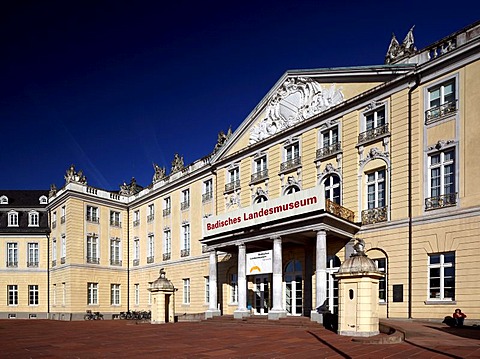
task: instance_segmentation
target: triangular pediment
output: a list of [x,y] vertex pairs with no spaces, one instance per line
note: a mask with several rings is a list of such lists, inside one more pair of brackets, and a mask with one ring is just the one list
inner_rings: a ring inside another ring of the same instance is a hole
[[[214,156],[213,161],[217,161],[241,150],[273,137],[286,129],[293,127],[343,103],[347,100],[361,94],[398,76],[401,72],[398,67],[386,66],[377,67],[345,68],[338,69],[293,71],[285,73],[268,93]],[[406,71],[408,67],[401,67]]]

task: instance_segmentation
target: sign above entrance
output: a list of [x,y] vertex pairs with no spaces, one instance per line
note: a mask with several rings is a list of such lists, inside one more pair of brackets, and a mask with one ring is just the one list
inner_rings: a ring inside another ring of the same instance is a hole
[[260,203],[216,216],[209,217],[203,219],[203,238],[207,237],[252,226],[258,225],[307,213],[318,210],[323,210],[325,207],[325,200],[319,187],[301,191],[272,200]]
[[262,274],[273,273],[272,256],[273,250],[264,251],[246,254],[246,268],[247,272],[246,275],[251,275]]

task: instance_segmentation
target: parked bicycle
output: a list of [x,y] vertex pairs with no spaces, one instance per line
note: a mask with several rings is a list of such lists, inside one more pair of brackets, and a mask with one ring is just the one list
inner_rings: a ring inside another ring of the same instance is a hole
[[91,310],[87,310],[85,315],[84,316],[84,320],[102,320],[104,319],[103,314],[102,314],[99,312],[92,312]]

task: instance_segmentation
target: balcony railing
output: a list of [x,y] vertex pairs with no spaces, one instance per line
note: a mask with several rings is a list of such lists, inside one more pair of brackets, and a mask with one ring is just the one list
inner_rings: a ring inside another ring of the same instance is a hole
[[164,261],[172,259],[171,258],[171,252],[166,252],[168,253],[163,253],[163,259]]
[[154,219],[154,214],[151,214],[147,216],[147,222],[152,222]]
[[116,220],[110,220],[110,226],[114,227],[118,227],[121,228],[121,222]]
[[122,266],[122,260],[114,259],[110,259],[110,265],[117,266]]
[[251,177],[251,183],[254,183],[262,181],[266,179],[268,179],[268,169],[263,169],[265,170],[262,170],[252,174]]
[[61,216],[61,224],[64,224],[66,219],[66,217],[65,216]]
[[18,267],[18,262],[16,261],[7,261],[6,264],[7,267],[14,268]]
[[52,224],[52,229],[55,229],[57,224],[56,221],[53,221]]
[[39,262],[37,261],[33,261],[31,262],[27,262],[27,267],[36,268],[39,266]]
[[386,125],[379,126],[367,131],[360,133],[358,137],[358,143],[364,143],[379,137],[389,134],[388,124],[384,124]]
[[56,260],[52,260],[51,265],[53,267],[57,266],[56,265],[57,260],[56,262]]
[[61,257],[60,262],[61,264],[65,264],[66,258],[65,257]]
[[181,257],[186,257],[190,255],[190,249],[182,249],[181,252]]
[[300,156],[288,160],[282,163],[281,162],[280,169],[281,172],[286,171],[293,169],[295,169],[301,166],[301,158]]
[[456,205],[457,201],[457,193],[450,193],[452,194],[447,194],[435,197],[427,198],[425,200],[425,210],[429,210],[447,207],[454,206]]
[[326,211],[342,218],[351,222],[354,222],[355,215],[354,212],[332,201],[328,199],[326,199],[325,205],[325,209]]
[[240,180],[234,180],[236,181],[232,181],[229,183],[225,184],[225,192],[235,191],[233,190],[240,188]]
[[181,210],[185,210],[189,208],[190,206],[190,201],[185,201],[181,203]]
[[316,159],[320,159],[340,152],[341,150],[341,142],[337,142],[337,143],[317,149],[316,154]]
[[99,223],[99,217],[90,215],[87,215],[86,218],[87,221],[90,222]]
[[211,200],[212,200],[213,196],[213,192],[211,191],[207,192],[202,195],[202,202],[207,202]]
[[133,266],[138,266],[139,264],[139,259],[134,259],[133,262]]
[[100,263],[100,259],[95,257],[87,257],[87,263],[95,264],[99,264]]
[[147,263],[150,263],[148,264],[153,263],[154,263],[154,256],[151,256],[147,257]]
[[163,216],[165,217],[170,215],[171,213],[171,208],[165,208],[167,209],[163,209]]
[[440,106],[428,109],[425,113],[425,124],[429,124],[437,121],[441,119],[445,116],[449,114],[454,113],[457,111],[457,101],[455,100],[456,101],[447,102]]
[[362,211],[362,224],[373,224],[379,222],[384,222],[388,220],[388,207],[384,206],[386,207],[382,207],[370,209]]
[[140,220],[135,220],[134,219],[133,224],[134,227],[139,226],[140,222]]

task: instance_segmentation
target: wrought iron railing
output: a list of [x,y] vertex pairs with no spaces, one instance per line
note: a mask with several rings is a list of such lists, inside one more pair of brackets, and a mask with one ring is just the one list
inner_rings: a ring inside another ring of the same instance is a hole
[[89,222],[99,223],[99,217],[90,215],[87,214],[86,219]]
[[139,226],[140,222],[140,220],[134,220],[133,223],[134,228],[135,226]]
[[171,213],[171,208],[165,208],[167,209],[163,209],[163,216],[165,217],[170,215]]
[[154,214],[151,214],[147,216],[147,222],[152,222],[154,219]]
[[110,223],[111,226],[116,227],[121,227],[121,222],[116,220],[111,220]]
[[66,261],[65,257],[61,257],[60,262],[61,264],[65,264],[65,260]]
[[364,132],[360,133],[358,137],[358,143],[364,143],[387,134],[389,134],[389,131],[388,124],[384,124],[386,125],[379,126]]
[[449,114],[454,113],[457,111],[457,102],[456,100],[454,101],[448,102],[436,107],[431,108],[426,111],[425,112],[425,124],[429,124],[437,121]]
[[225,184],[225,192],[233,191],[234,190],[238,188],[240,188],[240,180],[234,180],[236,181],[232,181],[229,183]]
[[150,256],[148,257],[147,258],[147,263],[149,263],[149,264],[154,262],[154,256]]
[[251,177],[251,183],[255,183],[263,180],[268,179],[268,169],[263,169],[265,170],[262,170],[252,174]]
[[364,210],[362,212],[362,224],[373,224],[379,222],[384,222],[388,220],[388,207],[383,207],[375,208]]
[[186,257],[190,255],[190,249],[182,249],[181,252],[181,257]]
[[99,264],[100,263],[100,259],[96,257],[87,257],[87,263],[95,264]]
[[429,210],[446,207],[455,206],[457,202],[457,193],[449,193],[451,194],[447,194],[439,196],[428,198],[425,199],[425,210]]
[[27,267],[31,267],[35,268],[39,266],[39,262],[38,261],[34,261],[30,262],[31,261],[27,262]]
[[122,266],[122,260],[114,259],[110,259],[110,264],[116,266]]
[[7,267],[13,267],[11,268],[18,267],[18,262],[16,261],[7,261],[6,264]]
[[301,156],[300,156],[288,160],[280,164],[280,170],[281,172],[297,168],[301,166]]
[[320,159],[337,153],[341,151],[341,142],[336,142],[334,144],[317,149],[316,154],[316,159]]
[[134,259],[133,262],[133,266],[138,266],[139,264],[139,259]]
[[61,224],[65,223],[66,217],[65,216],[61,216]]
[[53,267],[57,266],[56,265],[56,260],[52,260],[51,265]]
[[57,223],[55,222],[57,221],[53,221],[52,224],[52,229],[56,228]]
[[181,210],[185,210],[189,208],[190,206],[190,201],[185,201],[181,203]]
[[168,253],[163,253],[163,259],[164,261],[172,259],[171,258],[171,252],[166,252]]
[[355,215],[354,212],[332,201],[328,199],[326,199],[325,204],[325,210],[328,212],[347,220],[351,222],[354,222]]
[[212,191],[208,191],[210,192],[207,192],[203,194],[202,195],[202,202],[206,202],[212,200],[213,196],[213,192]]

